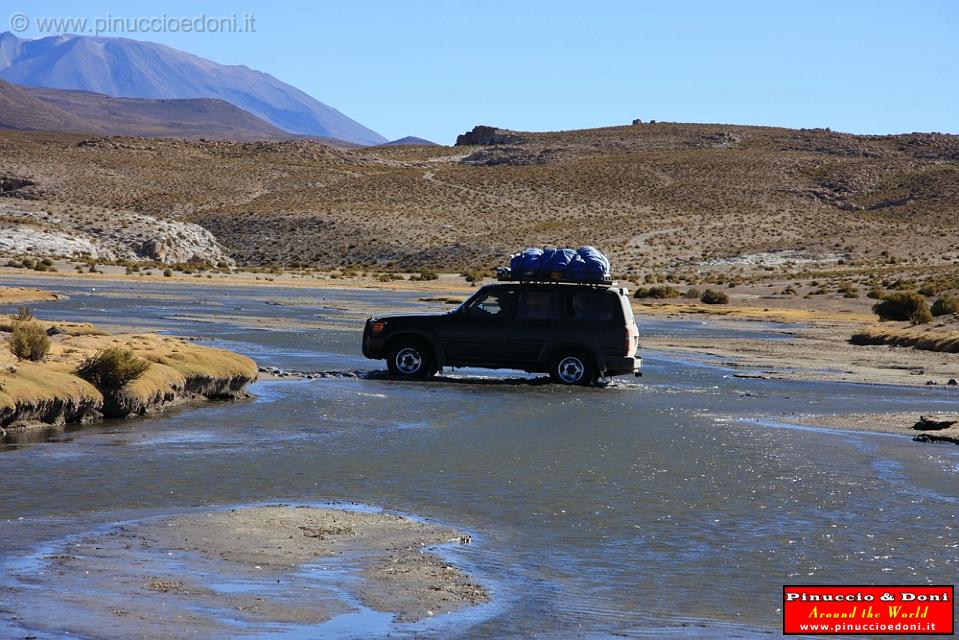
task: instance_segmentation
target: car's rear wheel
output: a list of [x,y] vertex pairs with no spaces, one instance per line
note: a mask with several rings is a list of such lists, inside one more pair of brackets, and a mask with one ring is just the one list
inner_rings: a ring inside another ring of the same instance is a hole
[[400,340],[390,347],[387,360],[388,368],[392,376],[402,379],[424,379],[434,374],[436,370],[431,350],[421,342],[416,340]]
[[551,360],[550,376],[553,381],[561,384],[589,386],[593,384],[597,378],[596,369],[591,358],[581,351],[563,351]]

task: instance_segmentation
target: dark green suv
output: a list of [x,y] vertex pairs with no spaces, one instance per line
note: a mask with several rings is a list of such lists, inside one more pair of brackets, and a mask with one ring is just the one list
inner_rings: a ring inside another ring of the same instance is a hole
[[419,379],[429,377],[444,367],[506,368],[548,374],[557,383],[588,385],[603,377],[631,374],[640,375],[641,358],[636,355],[638,334],[626,289],[612,286],[557,283],[517,283],[485,285],[453,311],[443,314],[399,315],[369,318],[363,332],[363,354],[370,359],[386,359],[390,373],[398,379]]

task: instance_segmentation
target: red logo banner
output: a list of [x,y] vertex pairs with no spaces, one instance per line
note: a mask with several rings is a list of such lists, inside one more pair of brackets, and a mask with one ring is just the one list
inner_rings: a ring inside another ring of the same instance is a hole
[[920,586],[886,585],[873,586],[861,585],[837,586],[805,585],[784,585],[783,590],[783,634],[881,635],[886,634],[911,635],[952,635],[955,629],[954,585],[926,585]]

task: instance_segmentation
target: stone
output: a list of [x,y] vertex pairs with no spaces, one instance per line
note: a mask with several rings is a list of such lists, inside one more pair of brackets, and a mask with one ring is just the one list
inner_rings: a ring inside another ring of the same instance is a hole
[[477,125],[470,131],[458,136],[456,142],[456,146],[481,145],[510,144],[515,144],[524,142],[523,138],[515,132],[484,125]]
[[938,419],[934,416],[920,416],[920,420],[913,425],[912,429],[923,431],[937,431],[949,428],[957,422],[956,420],[942,420]]

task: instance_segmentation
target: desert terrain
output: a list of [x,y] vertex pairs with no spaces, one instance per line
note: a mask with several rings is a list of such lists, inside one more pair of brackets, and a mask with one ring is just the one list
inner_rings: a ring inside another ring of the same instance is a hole
[[525,245],[594,245],[608,253],[618,274],[630,276],[665,273],[680,277],[706,272],[743,272],[790,267],[921,265],[947,265],[958,259],[959,136],[932,134],[859,136],[823,130],[796,130],[732,125],[648,123],[620,127],[551,133],[512,132],[478,127],[454,146],[384,146],[345,150],[309,141],[265,142],[193,141],[8,131],[0,133],[2,194],[13,202],[29,200],[69,227],[86,219],[141,215],[199,225],[208,230],[241,266],[463,271],[491,269]]

